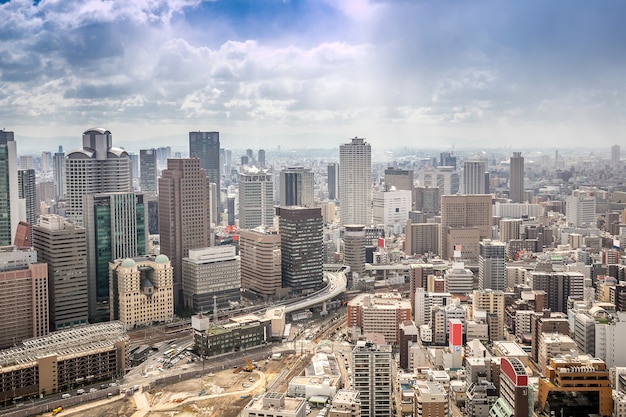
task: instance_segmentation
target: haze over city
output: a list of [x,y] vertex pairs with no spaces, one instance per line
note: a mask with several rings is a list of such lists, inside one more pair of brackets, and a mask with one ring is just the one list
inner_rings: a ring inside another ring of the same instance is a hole
[[233,148],[282,146],[287,148],[334,147],[355,135],[366,136],[374,148],[414,147],[570,147],[607,146],[619,142],[624,124],[624,29],[622,22],[626,6],[623,2],[542,1],[506,2],[320,0],[300,1],[76,1],[16,1],[0,1],[0,79],[0,126],[15,132],[21,153],[78,141],[82,131],[93,126],[104,126],[114,134],[116,143],[129,148],[172,145],[185,139],[189,130],[220,130],[225,146]]

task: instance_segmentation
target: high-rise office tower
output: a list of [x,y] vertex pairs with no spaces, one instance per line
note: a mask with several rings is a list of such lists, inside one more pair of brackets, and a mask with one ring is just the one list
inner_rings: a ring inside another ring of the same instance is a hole
[[253,297],[258,296],[264,298],[277,295],[282,286],[282,268],[281,245],[281,237],[276,229],[257,228],[259,229],[241,230],[239,240],[241,264],[241,286],[245,293],[252,293]]
[[223,245],[214,247],[190,249],[189,256],[183,259],[183,290],[185,306],[196,312],[212,312],[216,315],[215,308],[224,310],[240,304],[241,275],[241,261],[234,245]]
[[328,177],[328,196],[329,200],[336,200],[340,194],[338,193],[339,187],[339,163],[331,163],[327,165]]
[[[36,203],[36,181],[34,169],[30,169],[26,170],[18,170],[18,183],[19,193],[18,191],[19,198],[25,200],[25,220],[31,227],[37,223],[37,217],[38,207]],[[32,243],[32,234],[28,238]]]
[[139,178],[139,170],[140,166],[139,159],[139,154],[135,153],[129,153],[128,156],[131,161],[131,179],[135,184]]
[[371,188],[372,184],[371,173],[371,146],[362,138],[355,137],[349,143],[340,145],[339,197],[340,209],[340,219],[341,225],[352,224],[363,224],[367,226],[371,224],[372,218],[372,199]]
[[360,392],[361,408],[361,417],[389,417],[393,416],[393,380],[392,363],[393,357],[391,345],[375,345],[369,342],[359,342],[354,348],[352,353],[353,365],[353,371],[354,389]]
[[259,149],[258,154],[258,163],[261,168],[264,168],[266,164],[266,153],[264,149]]
[[40,169],[43,174],[47,174],[50,169],[51,158],[51,154],[49,151],[45,151],[41,153],[40,162]]
[[611,165],[614,167],[619,167],[620,163],[620,154],[621,150],[619,145],[613,145],[611,148]]
[[167,146],[169,147],[163,147],[157,148],[157,160],[160,171],[161,170],[165,169],[167,166],[167,159],[168,159],[172,158],[171,147]]
[[271,173],[252,167],[239,175],[239,189],[238,193],[239,205],[239,229],[252,229],[261,226],[268,227],[273,225],[274,208],[273,203],[273,177]]
[[520,239],[522,228],[522,219],[501,219],[499,222],[499,239],[501,242],[508,243],[512,240]]
[[490,191],[485,189],[485,183],[486,161],[477,157],[475,157],[465,161],[464,162],[463,180],[464,190],[464,194],[484,194]]
[[426,171],[421,171],[419,179],[420,186],[438,188],[441,195],[451,195],[459,193],[460,183],[460,176],[458,171],[455,171],[453,167],[447,166],[442,166],[434,170]]
[[290,167],[280,172],[280,206],[292,206],[313,207],[314,203],[314,174],[310,168],[298,167]]
[[406,236],[405,241],[405,253],[410,256],[417,254],[420,255],[425,255],[431,253],[437,253],[439,250],[439,243],[440,233],[439,229],[440,225],[436,223],[413,223],[409,220],[407,220],[405,226],[405,232]]
[[109,263],[110,277],[110,320],[120,320],[130,330],[136,326],[149,325],[155,322],[164,322],[171,321],[174,315],[173,306],[173,287],[172,268],[171,263],[165,254],[154,257],[139,257],[123,259],[118,259]]
[[429,213],[438,214],[440,209],[440,189],[437,187],[415,187],[413,190],[413,206],[415,210],[420,211],[424,213]]
[[350,267],[350,273],[352,277],[362,277],[365,272],[366,255],[365,252],[365,225],[346,225],[344,234],[343,261],[344,264]]
[[279,231],[281,238],[282,287],[290,288],[293,293],[306,294],[314,291],[322,285],[324,252],[323,241],[323,222],[320,208],[278,207],[276,211],[279,218]]
[[85,194],[108,192],[132,192],[131,161],[126,151],[112,146],[112,136],[110,131],[102,128],[90,128],[83,133],[83,147],[68,153],[66,160],[66,197],[67,205],[66,212],[68,220],[78,226],[83,226],[83,198]]
[[153,148],[149,149],[144,149],[140,150],[140,188],[143,193],[155,195],[157,192],[157,180],[158,176],[157,159],[157,154],[156,149]]
[[18,223],[24,213],[20,213],[20,206],[18,178],[16,143],[14,140],[14,132],[0,130],[0,235],[0,246],[6,246],[11,245],[16,232]]
[[596,222],[596,196],[582,192],[577,192],[577,189],[573,194],[573,195],[566,198],[566,218],[569,225],[576,227],[595,226]]
[[147,205],[143,194],[127,193],[100,193],[96,194],[86,194],[84,200],[84,225],[87,237],[87,250],[89,304],[90,322],[107,320],[109,316],[109,262],[115,260],[135,257],[147,254],[148,228],[148,220]]
[[63,199],[65,195],[65,180],[66,176],[65,163],[65,154],[63,151],[63,147],[59,145],[58,152],[54,154],[53,159],[53,176],[55,188],[55,196],[56,200]]
[[441,237],[440,241],[442,258],[447,259],[452,257],[454,245],[460,245],[461,257],[478,260],[479,246],[480,239],[491,238],[492,198],[490,194],[484,195],[445,195],[441,197]]
[[567,312],[568,299],[579,300],[583,300],[584,296],[585,280],[584,276],[581,272],[567,271],[554,271],[537,270],[529,272],[529,286],[534,290],[541,290],[546,292],[547,298],[547,307],[554,312]]
[[87,246],[85,229],[66,221],[64,217],[56,215],[41,215],[39,225],[33,226],[33,248],[37,251],[39,260],[48,264],[50,327],[51,331],[79,325],[87,324],[88,320]]
[[509,196],[513,203],[520,203],[525,201],[524,196],[524,157],[521,156],[521,152],[514,152],[512,157],[510,159],[510,163],[509,167],[510,173],[509,183],[510,187]]
[[48,331],[48,285],[47,264],[37,261],[37,253],[33,250],[19,250],[13,246],[0,247],[0,329],[0,349],[17,346],[22,340],[47,335]]
[[183,305],[182,282],[182,259],[188,256],[190,249],[211,246],[210,225],[210,184],[205,170],[200,167],[200,159],[168,159],[167,166],[158,182],[159,186],[159,218],[160,252],[169,257],[174,268],[174,304],[176,309]]
[[453,169],[456,169],[456,162],[457,164],[456,156],[453,156],[451,152],[442,152],[441,151],[440,156],[439,166],[446,166],[453,167]]
[[407,190],[412,191],[413,187],[413,170],[396,169],[392,167],[388,167],[384,173],[384,182],[386,191],[391,191],[393,187],[396,190]]
[[[209,181],[216,184],[216,191],[215,212],[220,212],[221,202],[221,174],[220,151],[220,143],[219,132],[214,131],[208,132],[196,131],[198,132],[189,132],[189,152],[190,158],[200,158],[200,167],[206,171],[206,175],[209,177]],[[220,222],[217,217],[213,222]]]
[[487,289],[500,290],[505,291],[506,283],[505,274],[506,276],[505,262],[506,244],[499,241],[494,241],[486,239],[480,242],[479,265],[479,289],[483,290]]

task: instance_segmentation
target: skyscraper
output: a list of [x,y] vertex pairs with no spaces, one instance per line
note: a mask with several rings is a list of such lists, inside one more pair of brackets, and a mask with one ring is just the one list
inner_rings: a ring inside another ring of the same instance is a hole
[[127,152],[121,149],[112,146],[112,136],[110,131],[102,128],[90,128],[83,133],[83,146],[69,153],[66,159],[66,191],[67,207],[66,212],[68,220],[78,226],[83,226],[83,198],[85,194],[91,193],[114,192],[132,192],[131,169],[131,162]]
[[320,208],[306,208],[305,207],[278,207],[276,211],[279,218],[279,231],[281,239],[282,286],[290,288],[293,293],[306,294],[314,291],[322,286],[323,272],[323,257],[324,253],[323,240],[323,222]]
[[156,149],[153,148],[149,149],[140,149],[140,188],[143,193],[155,195],[157,192],[157,179],[158,175],[157,162],[157,154]]
[[343,263],[350,267],[350,273],[351,277],[362,277],[365,271],[366,256],[365,249],[365,234],[364,225],[345,225],[344,240]]
[[351,224],[363,224],[367,226],[371,224],[372,220],[372,199],[371,188],[372,184],[371,173],[371,146],[362,138],[355,137],[349,143],[340,145],[339,197],[340,209],[340,220],[342,225]]
[[[34,169],[30,169],[26,170],[18,170],[18,183],[19,193],[18,191],[19,198],[25,201],[26,216],[25,217],[26,222],[31,226],[31,231],[33,225],[37,224],[37,215],[38,207],[36,203],[36,181]],[[28,238],[31,243],[32,241],[32,233]]]
[[480,242],[479,267],[479,290],[491,289],[504,291],[506,286],[506,281],[505,277],[506,273],[505,264],[505,260],[506,244],[499,241],[494,241],[487,239]]
[[63,151],[63,147],[59,145],[58,152],[54,154],[53,159],[53,176],[55,188],[55,196],[56,200],[64,198],[65,194],[65,180],[66,176],[65,163],[65,154]]
[[407,190],[412,191],[413,187],[413,170],[395,169],[393,167],[389,167],[384,171],[385,178],[384,176],[385,190],[390,192],[393,187],[396,190]]
[[258,154],[258,163],[261,168],[265,167],[266,163],[266,153],[264,149],[259,149]]
[[64,217],[53,215],[42,215],[38,225],[33,226],[33,247],[37,252],[39,261],[48,264],[50,329],[57,330],[78,325],[87,324],[88,320],[87,248],[85,229],[66,221]]
[[281,237],[276,229],[271,229],[260,228],[249,230],[240,230],[241,284],[243,291],[264,298],[277,295],[282,287],[282,276]]
[[369,342],[363,343],[359,341],[352,351],[354,387],[360,393],[361,407],[361,417],[391,417],[393,415],[393,396],[392,349],[390,345],[375,345]]
[[525,201],[524,196],[524,157],[521,156],[521,152],[514,152],[512,157],[510,159],[510,175],[509,182],[510,186],[509,197],[513,203],[520,203]]
[[465,161],[464,162],[463,180],[464,188],[464,194],[484,194],[490,191],[485,189],[485,180],[486,164],[485,160],[475,157]]
[[37,253],[32,250],[18,250],[14,247],[8,246],[0,249],[0,329],[0,349],[14,347],[23,340],[46,335],[48,334],[48,299],[47,264],[37,261]]
[[84,202],[84,225],[87,237],[87,254],[90,321],[100,321],[109,319],[109,263],[116,259],[122,259],[135,257],[146,254],[148,237],[148,208],[143,194],[127,193],[99,193],[85,195]]
[[[441,257],[447,259],[453,255],[453,245],[461,245],[461,257],[478,260],[479,246],[480,239],[491,238],[492,198],[490,194],[484,195],[445,195],[441,197]],[[467,239],[463,238],[466,233],[468,235]],[[476,232],[469,236],[472,231]]]
[[329,200],[335,200],[338,198],[339,180],[339,167],[338,163],[330,163],[327,168],[328,170],[328,196]]
[[582,227],[596,225],[596,196],[575,190],[572,196],[566,197],[566,218],[569,225],[576,227]]
[[14,140],[14,132],[0,130],[0,197],[0,237],[0,246],[4,246],[11,245],[20,219],[20,210],[18,178],[16,143]]
[[273,225],[274,208],[273,203],[273,178],[272,173],[252,167],[239,175],[239,190],[238,194],[239,204],[239,228],[244,229],[252,229],[261,226],[269,227]]
[[[195,131],[197,132],[189,132],[189,152],[190,158],[200,158],[200,167],[206,171],[206,175],[209,177],[209,181],[216,184],[217,197],[215,203],[216,211],[220,212],[221,200],[220,191],[221,185],[220,141],[219,132],[214,131],[207,132]],[[219,222],[219,218],[212,221]]]
[[183,290],[185,306],[199,313],[212,311],[215,315],[214,306],[218,309],[227,309],[240,303],[241,275],[241,261],[234,245],[223,245],[214,247],[190,249],[188,257],[183,258]]
[[621,150],[619,145],[613,145],[611,148],[611,165],[616,168],[619,168],[620,162],[620,154]]
[[205,170],[200,167],[200,159],[168,159],[167,166],[158,182],[159,186],[159,228],[161,253],[169,257],[174,268],[174,304],[176,309],[183,305],[182,282],[182,259],[189,255],[189,249],[211,246],[210,223],[210,184]]
[[280,172],[280,206],[292,206],[313,207],[314,203],[314,174],[310,168],[298,167],[290,167]]

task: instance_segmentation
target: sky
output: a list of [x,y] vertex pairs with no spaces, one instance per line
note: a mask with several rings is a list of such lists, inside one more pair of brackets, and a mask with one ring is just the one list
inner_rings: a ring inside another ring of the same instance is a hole
[[75,0],[0,0],[0,127],[15,132],[19,147],[47,146],[59,138],[75,138],[78,148],[82,132],[91,127],[104,127],[112,131],[114,144],[129,147],[185,145],[190,130],[220,131],[222,147],[233,148],[312,148],[335,147],[355,136],[364,137],[376,148],[414,147],[506,147],[524,149],[530,147],[606,147],[623,142],[626,122],[626,1],[541,0],[507,1],[435,0]]

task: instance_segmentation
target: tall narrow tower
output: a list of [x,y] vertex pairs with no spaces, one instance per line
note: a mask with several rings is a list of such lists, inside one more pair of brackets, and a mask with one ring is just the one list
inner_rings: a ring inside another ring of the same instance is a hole
[[513,203],[517,203],[524,202],[523,194],[524,192],[524,157],[521,156],[521,152],[514,152],[512,157],[510,159],[510,187],[509,196]]
[[327,168],[328,172],[327,177],[328,175],[328,196],[329,200],[335,200],[338,198],[339,180],[339,166],[337,162],[333,163],[329,163]]
[[50,330],[58,330],[69,327],[87,324],[88,320],[88,294],[86,233],[84,228],[76,226],[60,216],[54,215],[42,215],[38,225],[33,226],[33,247],[37,252],[39,261],[46,263],[48,267],[48,277],[50,322]]
[[65,154],[63,151],[63,147],[59,145],[58,152],[54,154],[53,159],[53,175],[55,190],[55,198],[58,200],[64,198],[65,194],[65,180],[66,176],[65,165]]
[[485,179],[486,165],[485,160],[481,159],[478,157],[474,157],[464,162],[463,181],[465,194],[484,194],[488,192],[485,188]]
[[391,346],[387,345],[375,345],[369,342],[365,343],[360,342],[356,345],[352,353],[354,374],[353,375],[355,389],[360,392],[361,408],[361,417],[391,417],[393,414],[392,410],[393,402],[393,382],[392,363],[393,357]]
[[153,148],[149,149],[140,149],[140,188],[143,193],[154,195],[157,193],[157,180],[158,176],[157,163],[157,153],[156,149]]
[[205,170],[200,167],[200,159],[168,159],[167,166],[158,182],[159,186],[159,228],[161,253],[167,256],[171,261],[174,268],[174,304],[176,308],[183,306],[182,279],[182,259],[189,256],[189,249],[205,247],[210,246],[210,184]]
[[372,221],[371,164],[371,146],[362,138],[355,137],[348,143],[340,146],[339,194],[341,225],[356,224],[370,225]]
[[[190,158],[200,158],[200,167],[206,171],[206,175],[209,177],[209,181],[216,184],[216,197],[215,206],[216,212],[220,212],[221,199],[220,201],[221,175],[220,150],[220,141],[219,132],[215,131],[207,132],[195,131],[197,132],[189,132],[189,152]],[[215,221],[220,221],[217,217]]]
[[[36,184],[35,169],[18,170],[18,178],[19,198],[25,200],[25,221],[31,226],[30,228],[31,232],[33,227],[37,222],[37,206],[35,202],[36,200]],[[30,243],[32,241],[32,232],[31,233],[28,237]]]
[[273,225],[274,208],[273,205],[273,176],[265,170],[260,170],[255,167],[249,167],[247,170],[239,175],[239,192],[238,196],[239,204],[239,227],[242,229],[252,229],[261,226],[268,227]]
[[292,206],[313,207],[314,201],[314,174],[310,168],[298,167],[290,167],[280,172],[280,206]]
[[11,245],[20,220],[19,207],[19,196],[16,143],[14,140],[14,132],[0,130],[0,197],[0,228],[0,246],[4,246]]
[[104,192],[132,192],[131,171],[131,161],[127,152],[121,149],[112,146],[112,136],[110,131],[102,128],[90,128],[83,133],[83,147],[68,153],[66,160],[66,194],[67,208],[66,213],[69,221],[79,226],[83,226],[83,198],[85,194]]

